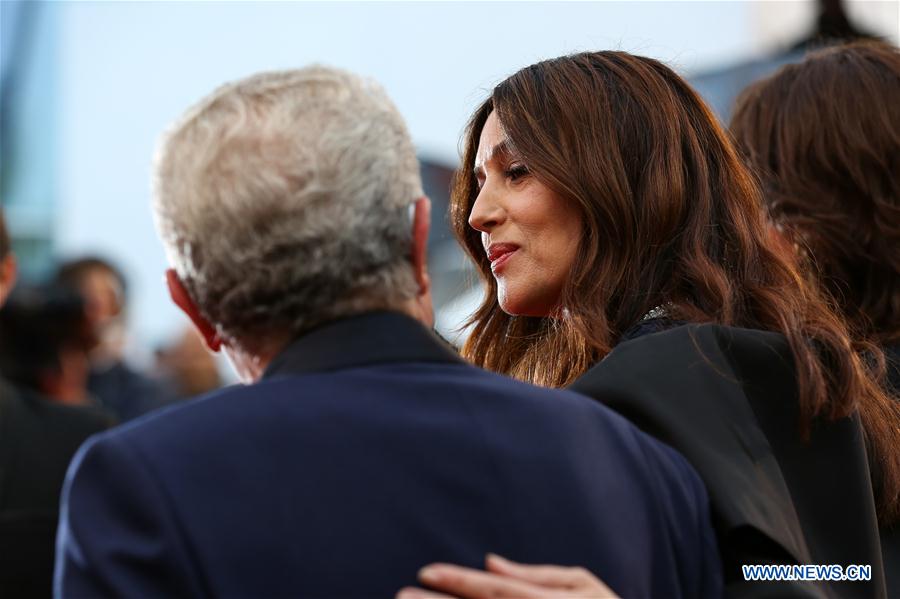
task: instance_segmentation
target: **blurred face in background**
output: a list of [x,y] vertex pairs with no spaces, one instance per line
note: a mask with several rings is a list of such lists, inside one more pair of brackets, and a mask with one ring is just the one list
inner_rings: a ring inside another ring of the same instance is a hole
[[84,299],[86,315],[94,330],[99,342],[94,351],[94,359],[119,359],[124,348],[125,340],[124,299],[124,289],[115,274],[104,268],[96,267],[85,272],[78,282],[78,291]]
[[222,384],[215,358],[206,346],[201,335],[192,327],[187,327],[172,344],[157,351],[156,358],[156,367],[159,374],[170,381],[177,389],[180,395],[185,397],[199,395],[217,388]]
[[482,242],[491,264],[491,270],[498,286],[498,301],[503,311],[511,315],[534,316],[554,316],[558,311],[562,290],[576,257],[581,228],[581,216],[576,206],[564,200],[534,177],[510,144],[495,113],[490,113],[481,133],[475,163],[475,173],[479,186],[479,192],[469,216],[469,224],[482,233]]
[[123,302],[123,289],[114,275],[105,269],[96,268],[87,272],[81,280],[79,290],[85,299],[87,313],[92,322],[104,323],[119,316],[122,312]]

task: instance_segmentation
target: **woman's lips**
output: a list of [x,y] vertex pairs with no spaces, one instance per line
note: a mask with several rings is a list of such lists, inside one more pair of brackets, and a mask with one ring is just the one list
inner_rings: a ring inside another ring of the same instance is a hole
[[500,273],[502,269],[512,256],[520,247],[516,245],[503,243],[501,244],[492,244],[488,249],[488,257],[491,263],[491,270],[495,275]]

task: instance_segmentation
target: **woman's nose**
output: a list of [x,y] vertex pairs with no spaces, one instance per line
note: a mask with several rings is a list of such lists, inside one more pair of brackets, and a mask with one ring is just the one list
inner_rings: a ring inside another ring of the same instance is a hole
[[470,226],[479,231],[488,233],[503,221],[504,217],[504,211],[498,202],[483,188],[482,188],[475,200],[470,213],[468,221]]

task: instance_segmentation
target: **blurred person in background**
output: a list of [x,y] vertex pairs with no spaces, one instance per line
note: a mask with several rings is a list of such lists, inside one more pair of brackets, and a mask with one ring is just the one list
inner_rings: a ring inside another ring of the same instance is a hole
[[740,97],[729,128],[763,183],[769,216],[782,235],[801,252],[799,256],[832,297],[856,334],[883,347],[890,364],[889,379],[896,393],[900,394],[900,50],[886,43],[862,42],[816,51],[800,64],[786,66],[773,76],[749,87]]
[[582,560],[626,596],[712,597],[721,592],[720,570],[703,486],[684,459],[596,402],[563,390],[541,389],[469,366],[432,333],[433,317],[426,252],[430,215],[411,138],[395,106],[377,83],[333,68],[309,68],[262,74],[225,85],[188,111],[164,139],[155,170],[155,212],[158,230],[172,267],[166,274],[173,300],[193,321],[211,349],[224,351],[245,383],[163,411],[94,438],[75,457],[63,498],[57,576],[60,596],[157,596],[338,597],[389,596],[429,560],[451,559],[476,565],[490,545],[524,560]]
[[[773,226],[829,294],[851,326],[854,334],[883,348],[887,362],[887,385],[896,398],[900,399],[900,50],[883,42],[859,42],[818,51],[799,64],[786,66],[773,76],[749,87],[739,98],[730,127],[736,141],[763,183],[765,200]],[[900,596],[900,531],[884,529],[882,541],[889,596]],[[877,477],[879,464],[873,466]]]
[[102,406],[115,414],[120,421],[126,421],[168,404],[176,399],[175,393],[162,383],[140,372],[127,362],[124,355],[127,339],[127,286],[123,273],[108,260],[95,256],[89,256],[63,263],[59,268],[56,277],[57,282],[73,289],[83,297],[90,325],[98,341],[90,356],[90,373],[87,384],[89,390]]
[[222,380],[215,357],[209,350],[201,337],[194,327],[186,327],[172,343],[158,349],[155,353],[155,371],[159,379],[164,381],[182,398],[194,397],[222,387]]
[[9,297],[0,315],[0,370],[5,378],[15,384],[32,390],[58,402],[71,405],[89,405],[96,404],[87,389],[89,369],[88,354],[97,342],[87,318],[83,299],[70,289],[50,284],[40,285],[18,286]]
[[[16,385],[0,376],[0,597],[22,598],[51,596],[54,550],[60,495],[67,466],[78,448],[87,437],[113,424],[108,414],[92,408],[65,404],[47,397],[34,388],[44,386],[62,393],[62,399],[69,403],[78,403],[84,399],[83,375],[76,375],[79,360],[75,357],[53,359],[53,348],[39,348],[40,339],[10,335],[6,309],[0,307],[0,355],[19,359],[36,359],[47,367],[39,370],[33,364],[29,374],[19,365],[14,369],[33,385]],[[10,293],[16,278],[16,266],[2,212],[0,210],[0,306]],[[70,315],[62,320],[77,320],[70,310],[72,303],[61,311]],[[67,368],[74,371],[65,376],[59,371]],[[49,325],[34,323],[46,332]],[[16,355],[21,350],[26,356]],[[82,384],[75,382],[81,376]]]
[[739,94],[750,84],[773,73],[782,66],[800,61],[808,51],[841,42],[863,39],[875,39],[875,35],[857,26],[849,17],[843,0],[816,0],[817,17],[804,37],[766,57],[736,64],[695,75],[689,79],[690,84],[700,93],[724,123],[731,117],[735,102]]

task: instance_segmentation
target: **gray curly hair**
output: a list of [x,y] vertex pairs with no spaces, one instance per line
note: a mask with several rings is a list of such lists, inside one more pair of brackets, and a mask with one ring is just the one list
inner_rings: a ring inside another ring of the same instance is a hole
[[156,159],[154,179],[154,209],[157,227],[170,261],[195,304],[223,339],[247,345],[273,336],[296,335],[324,321],[374,309],[395,307],[418,291],[409,259],[412,241],[410,204],[423,195],[418,163],[403,119],[382,88],[374,82],[337,69],[315,66],[298,70],[264,73],[224,86],[194,107],[163,138]]

